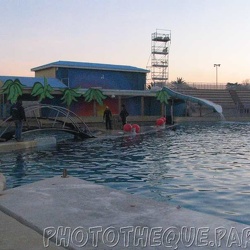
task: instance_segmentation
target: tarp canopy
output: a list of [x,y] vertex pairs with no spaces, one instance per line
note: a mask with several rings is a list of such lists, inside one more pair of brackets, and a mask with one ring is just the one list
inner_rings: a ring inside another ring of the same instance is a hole
[[183,101],[188,101],[200,104],[200,105],[204,105],[213,108],[213,110],[219,113],[222,113],[222,109],[221,105],[216,104],[208,100],[191,96],[182,94],[174,91],[166,87],[163,87],[163,90],[165,90],[171,98],[185,100]]

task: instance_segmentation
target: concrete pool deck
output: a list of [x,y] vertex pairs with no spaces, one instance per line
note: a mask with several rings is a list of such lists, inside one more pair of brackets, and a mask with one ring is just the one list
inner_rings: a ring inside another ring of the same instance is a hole
[[[193,211],[119,191],[73,177],[64,178],[58,176],[4,191],[0,197],[0,211],[10,216],[4,223],[0,212],[1,230],[0,249],[8,249],[8,242],[17,245],[12,249],[40,249],[47,247],[54,249],[61,247],[72,249],[163,249],[171,247],[170,249],[203,249],[242,249],[245,245],[250,247],[250,242],[249,238],[250,226],[223,219],[213,216]],[[21,248],[22,244],[33,244],[33,248]],[[11,228],[7,231],[13,217],[16,221]],[[15,226],[18,220],[21,224],[20,232]],[[6,244],[7,248],[1,248],[1,244]],[[36,233],[47,236],[48,238],[40,236]]]

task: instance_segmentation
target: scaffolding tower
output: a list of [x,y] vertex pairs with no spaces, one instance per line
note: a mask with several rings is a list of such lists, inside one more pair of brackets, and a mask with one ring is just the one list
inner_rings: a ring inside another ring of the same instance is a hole
[[170,30],[163,30],[157,29],[156,32],[152,33],[151,40],[151,78],[153,85],[159,86],[161,87],[166,86],[167,82],[169,78],[169,50],[171,39],[171,34]]

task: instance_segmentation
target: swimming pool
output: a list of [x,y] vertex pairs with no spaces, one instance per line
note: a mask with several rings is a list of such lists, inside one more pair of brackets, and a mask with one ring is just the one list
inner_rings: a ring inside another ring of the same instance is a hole
[[233,220],[250,224],[250,214],[249,210],[250,200],[250,123],[241,123],[219,122],[215,123],[181,124],[176,131],[160,130],[155,133],[135,136],[101,140],[91,139],[81,142],[75,142],[68,140],[48,149],[28,150],[11,153],[1,154],[1,163],[0,172],[4,173],[7,179],[7,187],[10,188],[57,175],[61,175],[64,168],[67,168],[69,175],[75,176],[85,180],[91,181],[125,191],[149,197],[160,201],[172,203],[183,207]]

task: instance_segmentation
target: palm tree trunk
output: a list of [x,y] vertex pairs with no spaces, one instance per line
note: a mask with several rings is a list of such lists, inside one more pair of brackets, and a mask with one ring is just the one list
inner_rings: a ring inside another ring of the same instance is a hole
[[93,114],[96,118],[97,114],[97,110],[96,101],[94,99],[93,108]]
[[162,103],[161,108],[161,116],[165,116],[166,114],[166,104],[164,103]]

